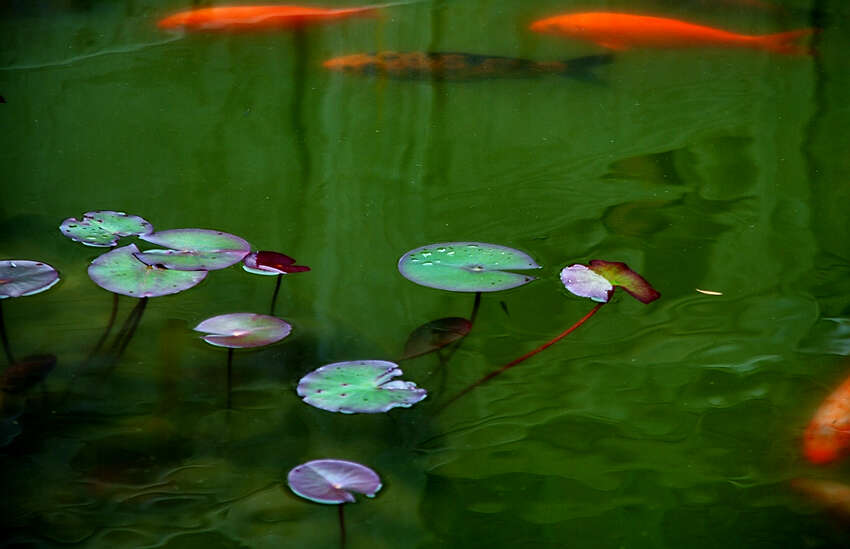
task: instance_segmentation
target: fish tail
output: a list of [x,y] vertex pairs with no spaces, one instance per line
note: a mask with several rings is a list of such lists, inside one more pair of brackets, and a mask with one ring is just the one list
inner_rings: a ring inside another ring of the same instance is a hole
[[763,48],[773,52],[794,55],[807,55],[813,53],[811,49],[807,46],[796,43],[801,38],[815,33],[814,29],[808,28],[806,29],[799,29],[780,33],[758,36],[758,42]]
[[612,63],[614,56],[610,54],[602,54],[600,55],[592,55],[571,59],[564,61],[565,68],[560,72],[564,76],[575,78],[592,82],[600,82],[598,76],[591,71],[599,66]]

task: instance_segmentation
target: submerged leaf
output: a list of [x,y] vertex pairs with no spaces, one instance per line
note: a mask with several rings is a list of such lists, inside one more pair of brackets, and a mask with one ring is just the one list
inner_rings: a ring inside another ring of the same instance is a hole
[[402,375],[401,369],[393,362],[378,360],[363,360],[328,364],[309,373],[300,380],[296,392],[308,404],[328,411],[346,413],[381,413],[396,407],[409,407],[427,397],[427,390],[417,387],[415,383],[390,379]]
[[72,218],[65,219],[60,226],[60,230],[66,237],[89,246],[102,247],[110,247],[116,245],[120,237],[125,236],[150,234],[153,230],[153,226],[147,221],[140,217],[116,211],[103,210],[84,213],[82,221]]
[[311,270],[309,266],[296,265],[296,260],[284,254],[271,251],[259,251],[246,255],[243,261],[243,269],[253,274],[268,275],[290,274],[300,272],[306,272]]
[[100,256],[93,261],[88,269],[89,276],[96,284],[109,291],[132,297],[155,297],[178,293],[199,283],[206,277],[208,271],[187,271],[171,270],[156,266],[149,266],[139,261],[135,255],[140,252],[134,243],[113,250]]
[[0,376],[0,390],[10,393],[20,393],[24,392],[45,379],[49,372],[53,370],[57,361],[57,356],[50,354],[29,356],[11,365],[4,370]]
[[0,299],[33,295],[45,291],[59,282],[59,274],[55,269],[46,263],[28,260],[1,260],[0,265]]
[[372,469],[357,463],[348,461],[331,459],[323,459],[308,462],[295,467],[287,474],[287,482],[291,490],[297,495],[318,503],[337,504],[356,501],[351,492],[360,493],[373,498],[382,486],[379,476]]
[[291,325],[276,317],[252,313],[230,313],[209,318],[197,325],[193,330],[208,334],[202,338],[207,342],[216,346],[231,348],[247,348],[263,346],[279,341],[289,335],[291,331]]
[[467,319],[459,317],[448,317],[429,322],[415,329],[410,335],[406,343],[403,358],[408,359],[430,353],[448,345],[466,336],[471,329],[472,323]]
[[423,246],[410,251],[403,255],[398,262],[398,269],[403,276],[418,284],[433,288],[463,292],[490,292],[508,289],[520,286],[532,281],[534,277],[504,270],[517,270],[536,269],[541,267],[529,256],[518,250],[498,245],[476,242],[448,242]]

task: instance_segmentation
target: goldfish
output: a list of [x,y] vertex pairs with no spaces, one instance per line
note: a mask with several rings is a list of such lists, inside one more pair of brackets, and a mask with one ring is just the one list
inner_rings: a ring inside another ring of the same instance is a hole
[[651,48],[720,47],[756,49],[788,54],[798,54],[809,53],[806,48],[795,43],[797,39],[812,33],[812,29],[801,29],[766,35],[747,35],[669,18],[608,12],[589,12],[559,15],[539,20],[531,24],[530,29],[537,32],[557,34],[590,41],[604,47],[615,50],[645,47]]
[[302,26],[306,24],[322,22],[359,15],[369,15],[383,6],[366,6],[337,9],[291,5],[246,5],[244,6],[220,6],[183,11],[162,19],[158,23],[158,27],[165,29],[180,28],[202,31],[255,30],[279,28],[292,28]]
[[824,464],[834,461],[843,455],[850,446],[850,378],[848,378],[823,402],[806,428],[803,439],[804,453],[809,461],[816,464]]
[[799,478],[791,481],[792,488],[807,496],[835,514],[836,516],[845,520],[850,519],[850,486],[842,483],[831,481]]
[[374,53],[362,53],[333,58],[322,63],[325,68],[352,74],[367,75],[380,75],[400,79],[426,79],[462,81],[496,78],[508,78],[533,77],[551,73],[575,76],[587,75],[587,71],[595,66],[610,62],[613,56],[607,55],[589,56],[566,61],[540,62],[527,59],[451,52],[410,52],[404,53],[389,51]]

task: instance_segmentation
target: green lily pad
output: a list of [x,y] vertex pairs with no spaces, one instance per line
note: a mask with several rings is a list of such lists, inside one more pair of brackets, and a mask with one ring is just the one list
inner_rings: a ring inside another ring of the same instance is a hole
[[150,234],[153,230],[153,226],[147,221],[140,217],[122,212],[105,210],[84,213],[82,220],[71,218],[64,220],[60,226],[60,230],[66,237],[89,246],[102,247],[110,247],[116,245],[120,237],[125,236]]
[[239,237],[225,232],[203,229],[176,229],[162,231],[140,237],[145,241],[169,248],[168,250],[148,250],[136,256],[139,261],[151,266],[161,266],[168,269],[187,271],[204,271],[222,269],[239,262],[250,252],[250,243]]
[[427,397],[427,391],[414,383],[390,379],[402,375],[401,369],[393,362],[378,360],[363,360],[328,364],[309,373],[300,380],[296,392],[308,404],[328,411],[346,413],[381,413],[396,407],[409,407]]
[[0,264],[0,299],[33,295],[47,290],[59,282],[59,274],[55,269],[46,263],[28,260],[2,260]]
[[88,274],[95,283],[108,291],[132,297],[155,297],[178,293],[199,284],[207,276],[207,271],[181,271],[146,265],[135,257],[140,252],[134,243],[108,252],[95,259],[88,268]]
[[230,313],[209,318],[197,325],[193,330],[208,334],[202,338],[207,342],[216,346],[231,348],[246,348],[264,346],[278,341],[289,335],[291,331],[291,325],[276,317],[261,314],[247,313]]
[[400,258],[398,265],[399,272],[408,279],[418,284],[433,288],[463,292],[490,292],[508,289],[523,285],[535,279],[531,276],[507,271],[541,268],[530,256],[518,250],[498,245],[475,242],[448,242],[428,245],[409,251]]

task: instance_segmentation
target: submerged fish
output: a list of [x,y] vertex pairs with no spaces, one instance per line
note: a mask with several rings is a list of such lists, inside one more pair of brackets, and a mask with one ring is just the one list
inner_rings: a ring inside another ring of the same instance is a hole
[[760,35],[739,34],[720,29],[668,18],[608,12],[590,12],[559,15],[536,21],[530,27],[533,31],[563,35],[589,41],[610,49],[625,50],[636,47],[667,48],[702,47],[709,46],[766,50],[779,53],[796,54],[809,53],[808,49],[793,42],[799,38],[811,33],[813,29],[800,29],[776,34]]
[[253,30],[295,27],[359,15],[367,15],[373,13],[382,6],[367,6],[344,8],[326,8],[291,5],[245,5],[243,6],[220,6],[183,11],[160,20],[158,26],[165,29],[178,28],[205,31],[240,30]]
[[820,504],[840,518],[844,520],[850,520],[850,486],[842,483],[831,481],[799,478],[791,481],[792,488],[804,494],[814,501]]
[[426,79],[459,81],[498,78],[515,78],[532,77],[550,74],[592,78],[589,70],[598,65],[609,63],[613,57],[609,55],[588,56],[565,61],[541,62],[526,59],[452,52],[385,52],[355,54],[334,58],[324,62],[323,66],[329,69],[362,75],[379,75],[402,79]]
[[817,464],[824,464],[834,461],[846,453],[850,444],[850,378],[848,378],[821,404],[805,431],[804,436],[804,454],[810,462]]

